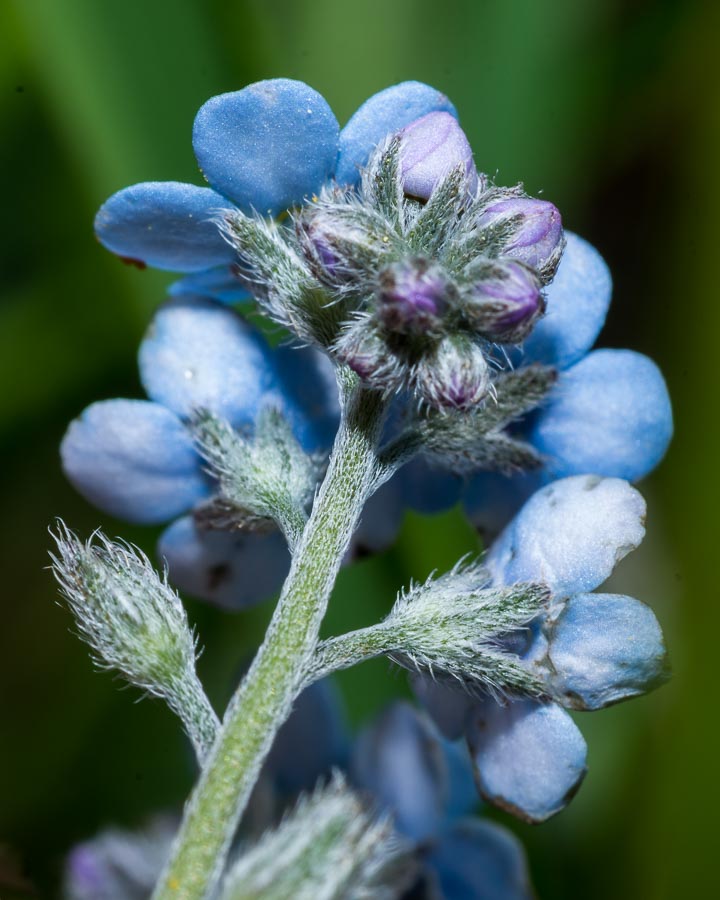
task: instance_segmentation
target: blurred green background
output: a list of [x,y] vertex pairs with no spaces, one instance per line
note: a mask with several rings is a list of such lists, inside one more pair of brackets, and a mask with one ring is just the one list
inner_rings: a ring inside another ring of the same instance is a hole
[[[136,825],[148,811],[179,807],[194,779],[190,754],[172,716],[158,703],[144,702],[93,669],[56,598],[47,565],[48,525],[58,514],[85,535],[98,524],[138,542],[151,553],[156,533],[106,519],[75,495],[60,473],[56,448],[67,422],[95,398],[141,395],[134,362],[136,346],[169,278],[124,267],[94,241],[91,217],[108,194],[136,180],[200,180],[189,141],[193,115],[204,99],[262,78],[284,75],[305,80],[326,96],[342,123],[368,95],[396,81],[414,78],[436,85],[454,100],[481,167],[508,184],[521,180],[559,205],[568,226],[592,240],[609,261],[616,283],[614,304],[601,344],[644,350],[659,362],[667,376],[676,411],[677,438],[663,467],[643,484],[650,511],[648,541],[619,571],[616,584],[653,604],[666,630],[676,671],[673,683],[652,696],[581,720],[590,748],[590,775],[568,811],[539,829],[509,823],[527,844],[540,898],[663,898],[711,896],[715,877],[718,750],[716,650],[720,613],[712,566],[717,558],[718,416],[717,292],[720,192],[720,82],[717,60],[720,5],[689,0],[356,0],[4,0],[0,6],[3,229],[0,313],[0,441],[4,536],[0,549],[4,590],[0,634],[0,896],[54,896],[63,854],[71,843],[110,823]],[[410,517],[397,549],[343,573],[328,620],[328,631],[370,622],[386,609],[401,581],[453,563],[475,540],[456,512],[438,522]],[[226,701],[237,665],[259,639],[271,607],[234,617],[190,602],[205,650],[200,672],[218,706]],[[405,689],[405,679],[378,663],[347,673],[341,682],[353,722],[358,722]]]

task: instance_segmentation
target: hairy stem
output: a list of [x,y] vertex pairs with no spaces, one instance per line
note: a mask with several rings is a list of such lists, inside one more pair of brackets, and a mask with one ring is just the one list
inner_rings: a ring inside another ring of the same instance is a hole
[[321,641],[317,646],[312,664],[307,673],[306,684],[311,684],[336,671],[349,668],[367,660],[389,653],[397,648],[398,637],[392,628],[387,628],[383,622],[371,626]]
[[197,675],[193,672],[192,678],[188,678],[178,685],[175,691],[167,695],[168,703],[175,713],[179,716],[192,743],[199,766],[203,765],[215,740],[220,729],[220,722],[207,697]]
[[377,444],[385,406],[377,394],[359,386],[355,377],[343,371],[338,375],[344,394],[344,413],[326,476],[293,559],[291,569],[263,643],[249,671],[229,705],[222,726],[197,785],[187,803],[184,819],[169,861],[153,895],[155,900],[208,898],[217,882],[234,834],[262,764],[282,723],[288,718],[294,700],[301,689],[318,640],[319,629],[337,573],[364,504],[377,480]]

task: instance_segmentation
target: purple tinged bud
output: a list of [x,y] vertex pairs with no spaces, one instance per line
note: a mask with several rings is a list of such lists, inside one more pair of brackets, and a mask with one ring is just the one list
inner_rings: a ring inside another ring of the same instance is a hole
[[423,259],[417,259],[390,265],[380,272],[377,297],[377,317],[381,324],[390,331],[406,334],[427,334],[437,330],[447,306],[446,298],[449,286],[442,270]]
[[511,342],[522,340],[531,331],[534,324],[544,311],[545,305],[538,276],[524,265],[511,261],[506,261],[491,266],[481,275],[464,296],[466,314],[473,327],[494,341]]
[[405,194],[428,201],[436,185],[458,165],[464,166],[468,181],[468,192],[474,196],[478,185],[477,173],[473,162],[472,151],[466,136],[453,116],[445,112],[432,112],[413,122],[401,130],[401,175]]
[[507,233],[507,237],[503,242],[501,253],[514,258],[539,271],[549,280],[557,267],[563,248],[563,231],[561,215],[556,207],[548,201],[523,197],[510,197],[490,204],[478,217],[477,224],[480,229],[501,229]]
[[466,337],[456,336],[442,339],[433,354],[428,354],[416,368],[416,390],[422,400],[434,408],[467,410],[478,404],[486,396],[489,385],[489,372],[487,362],[480,346]]

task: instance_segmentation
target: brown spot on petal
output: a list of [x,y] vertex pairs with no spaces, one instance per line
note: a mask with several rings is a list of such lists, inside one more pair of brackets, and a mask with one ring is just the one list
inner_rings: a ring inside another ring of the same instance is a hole
[[133,266],[140,270],[144,270],[147,268],[147,264],[142,260],[136,258],[123,256],[117,256],[124,264],[128,265]]

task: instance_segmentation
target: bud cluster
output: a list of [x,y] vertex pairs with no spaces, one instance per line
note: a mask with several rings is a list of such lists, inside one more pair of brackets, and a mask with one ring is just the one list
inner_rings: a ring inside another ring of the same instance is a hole
[[[454,118],[443,111],[428,114],[387,139],[372,155],[357,190],[329,185],[294,215],[294,230],[273,226],[274,250],[267,242],[267,228],[238,212],[225,213],[225,233],[246,265],[248,282],[267,312],[302,338],[319,343],[338,360],[348,365],[368,384],[387,393],[408,391],[429,408],[466,410],[477,405],[490,390],[493,344],[521,342],[545,310],[543,289],[554,277],[565,244],[560,216],[553,204],[526,196],[521,186],[501,189],[476,172],[467,139]],[[284,275],[289,257],[293,260],[296,288],[292,291]]]

